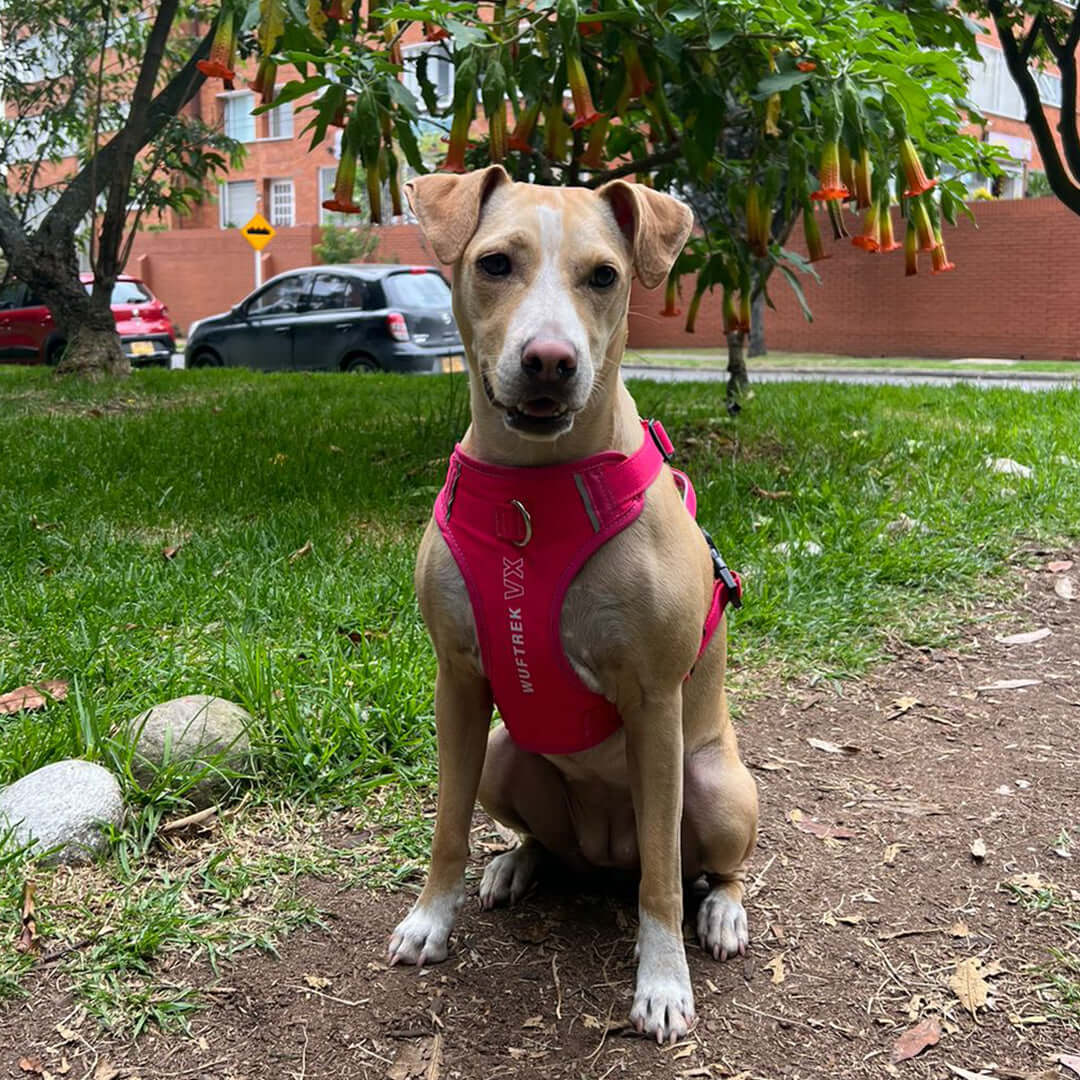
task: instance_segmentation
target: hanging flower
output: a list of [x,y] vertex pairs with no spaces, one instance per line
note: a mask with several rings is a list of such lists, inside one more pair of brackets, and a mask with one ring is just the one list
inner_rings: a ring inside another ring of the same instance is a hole
[[913,276],[918,274],[918,245],[917,228],[909,216],[904,242],[905,260],[905,276]]
[[[378,159],[366,167],[365,172],[366,189],[370,211],[370,223],[374,225],[380,224],[382,215],[381,208],[381,195],[382,191],[381,172],[381,163]],[[383,155],[379,154],[380,160]]]
[[630,84],[630,95],[634,98],[641,98],[650,92],[654,85],[649,78],[635,41],[630,39],[624,47],[622,54]]
[[399,175],[399,166],[396,154],[391,151],[388,154],[388,177],[391,200],[391,212],[394,217],[400,217],[403,213],[403,208]]
[[805,199],[803,207],[803,220],[804,234],[810,261],[811,263],[823,260],[830,257],[826,252],[824,248],[820,230],[810,199]]
[[853,197],[855,192],[855,184],[853,166],[851,155],[846,143],[841,142],[839,148],[839,159],[841,183],[848,191],[848,198]]
[[550,161],[562,161],[565,156],[570,134],[570,130],[563,117],[563,110],[561,102],[557,102],[548,106],[545,111],[544,152]]
[[540,112],[540,103],[535,103],[520,113],[514,131],[510,135],[507,142],[508,149],[529,154],[534,153],[531,140]]
[[950,271],[956,268],[954,263],[948,260],[944,242],[941,231],[939,227],[934,227],[934,234],[936,241],[936,245],[931,253],[932,263],[932,273],[935,274]]
[[449,30],[432,22],[425,21],[423,24],[424,35],[423,40],[427,42],[436,42],[450,37]]
[[357,161],[355,148],[347,139],[343,138],[341,155],[335,177],[333,198],[322,203],[324,209],[347,214],[361,213],[363,208],[354,202]]
[[851,192],[842,182],[840,172],[840,150],[838,140],[834,137],[823,144],[819,173],[819,188],[810,195],[811,199],[827,201],[849,198]]
[[749,335],[751,328],[751,299],[749,291],[745,290],[740,293],[740,298],[738,312],[738,330]]
[[722,306],[723,328],[723,333],[728,334],[737,333],[740,328],[739,318],[736,310],[733,292],[725,288],[723,294]]
[[696,321],[705,289],[699,284],[694,293],[689,306],[685,326],[685,332],[690,333],[695,333],[696,327]]
[[388,21],[384,30],[384,37],[388,47],[388,59],[390,63],[399,66],[403,65],[403,56],[398,24],[396,20]]
[[574,104],[575,118],[571,126],[573,130],[578,130],[596,123],[602,117],[595,110],[585,70],[580,55],[575,51],[568,51],[566,55],[567,75]]
[[498,108],[494,109],[489,117],[489,155],[491,162],[496,163],[503,161],[506,153],[508,140],[507,133],[506,106],[504,101],[500,101]]
[[900,144],[900,157],[905,176],[907,190],[904,193],[906,197],[912,198],[932,189],[937,183],[937,179],[929,179],[926,175],[920,158],[914,145],[909,137],[905,136]]
[[778,123],[782,106],[780,94],[775,92],[767,99],[763,129],[765,135],[775,137],[781,136],[781,130]]
[[871,190],[871,182],[872,168],[868,149],[864,146],[860,153],[858,161],[854,163],[853,169],[854,183],[854,189],[856,200],[856,209],[867,209],[871,204],[872,199]]
[[919,251],[932,251],[937,243],[934,237],[933,229],[927,208],[921,198],[915,198],[911,201],[909,214],[917,229]]
[[665,300],[664,307],[660,314],[664,317],[676,317],[682,312],[677,306],[678,276],[673,273],[668,276],[665,289]]
[[580,160],[580,164],[586,168],[594,170],[598,170],[604,168],[604,153],[610,120],[607,116],[603,116],[592,128],[586,149]]
[[879,252],[881,245],[879,207],[875,204],[871,204],[865,215],[862,232],[852,238],[852,244],[868,252],[874,253]]
[[219,13],[218,21],[212,41],[208,60],[199,60],[196,64],[197,69],[208,78],[220,78],[229,82],[235,78],[235,69],[236,32],[234,15],[230,8],[223,6]]
[[895,240],[890,206],[887,191],[879,206],[880,240],[879,253],[886,253],[897,249],[903,246]]
[[833,230],[834,240],[845,238],[850,235],[844,222],[843,213],[839,200],[833,200],[826,203],[826,205],[831,225]]
[[473,94],[467,94],[454,112],[452,122],[447,157],[438,170],[445,172],[463,173],[467,171],[465,159],[469,130],[474,113],[475,104]]
[[330,7],[325,11],[328,18],[342,23],[346,18],[346,14],[342,4],[342,0],[331,0]]
[[764,194],[758,184],[754,183],[748,187],[746,206],[746,226],[748,245],[755,256],[768,257],[771,222],[771,207],[767,206]]
[[812,72],[817,69],[817,65],[815,62],[807,60],[800,60],[796,62],[796,68],[801,72]]
[[260,97],[260,104],[268,104],[273,100],[276,84],[276,74],[277,66],[271,57],[264,55],[260,59],[255,78],[249,85]]

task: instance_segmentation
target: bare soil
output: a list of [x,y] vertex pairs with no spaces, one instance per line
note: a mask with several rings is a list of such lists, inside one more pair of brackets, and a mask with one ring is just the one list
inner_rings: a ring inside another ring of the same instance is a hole
[[[29,1000],[4,1005],[0,1018],[0,1076],[25,1077],[19,1058],[36,1059],[55,1076],[66,1057],[72,1077],[323,1078],[465,1078],[749,1078],[994,1076],[1000,1078],[1074,1076],[1056,1055],[1080,1054],[1080,990],[1080,966],[1069,971],[1067,958],[1080,956],[1080,606],[1054,594],[1055,574],[1040,570],[1007,578],[998,617],[974,620],[955,649],[931,652],[896,642],[893,661],[857,681],[838,684],[808,679],[773,687],[740,707],[739,737],[762,794],[761,832],[747,904],[753,941],[748,959],[717,964],[687,938],[700,1021],[688,1039],[660,1049],[626,1029],[634,969],[635,902],[633,881],[552,876],[515,909],[487,913],[467,904],[447,963],[421,972],[385,967],[386,939],[412,900],[407,892],[376,893],[309,879],[301,887],[324,911],[326,929],[296,932],[275,956],[246,952],[206,981],[207,1008],[194,1017],[189,1035],[146,1033],[132,1045],[81,1026],[79,1039],[65,1043],[54,1027],[72,1008],[70,989],[46,969],[31,979]],[[940,1026],[940,1041],[911,1060],[891,1061],[897,1037],[924,1019]],[[972,1014],[957,995],[957,964],[979,959]],[[472,896],[483,859],[503,841],[478,817]],[[1034,644],[1006,645],[994,637],[1044,627],[1053,633]],[[1019,678],[1039,681],[1012,689],[978,689]]]

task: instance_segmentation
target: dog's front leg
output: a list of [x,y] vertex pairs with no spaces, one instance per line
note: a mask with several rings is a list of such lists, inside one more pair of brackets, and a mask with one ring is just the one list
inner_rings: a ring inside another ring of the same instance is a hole
[[440,662],[435,691],[435,710],[439,765],[438,805],[428,882],[407,917],[396,927],[389,945],[389,963],[427,964],[446,959],[448,939],[464,897],[464,871],[469,852],[469,835],[472,814],[483,766],[492,706],[489,684],[481,677],[455,670]]
[[683,740],[681,686],[652,699],[647,693],[637,705],[622,712],[627,734],[627,754],[641,865],[639,901],[638,965],[631,1019],[639,1031],[662,1042],[669,1038],[673,1042],[687,1033],[694,1022],[694,1000],[682,937],[681,822],[683,796]]

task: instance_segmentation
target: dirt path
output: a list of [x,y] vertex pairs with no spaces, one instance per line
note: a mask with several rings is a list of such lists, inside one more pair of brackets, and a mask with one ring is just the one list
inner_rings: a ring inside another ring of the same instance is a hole
[[[1055,1056],[1080,1053],[1080,661],[1080,605],[1055,596],[1053,573],[1014,575],[1009,618],[977,623],[957,650],[929,652],[898,644],[895,661],[855,683],[786,685],[742,708],[739,733],[762,796],[762,827],[748,909],[753,933],[750,959],[720,965],[689,947],[700,1020],[690,1039],[658,1051],[622,1026],[632,997],[634,909],[633,884],[549,882],[512,911],[485,913],[466,906],[448,963],[427,971],[387,970],[382,959],[389,932],[410,902],[405,893],[378,895],[316,881],[304,886],[326,912],[326,929],[291,936],[277,958],[247,953],[209,983],[215,1005],[193,1019],[191,1038],[148,1034],[135,1045],[111,1043],[83,1026],[85,1041],[62,1045],[53,1025],[72,1004],[63,987],[42,977],[25,1003],[6,1003],[0,1016],[0,1076],[25,1077],[17,1058],[37,1057],[52,1074],[66,1053],[73,1077],[384,1078],[391,1080],[649,1077],[961,1077],[979,1073],[1000,1078],[1074,1076]],[[940,1041],[913,1060],[891,1064],[896,1038],[923,1020],[940,1029]],[[994,636],[1044,627],[1052,633],[1037,643],[1005,645]],[[1039,682],[1013,689],[977,689],[1021,677]],[[972,1016],[950,981],[976,998]],[[493,835],[481,825],[475,837],[490,848]],[[971,854],[976,840],[985,844],[985,858]],[[118,1072],[94,1073],[106,1059]]]

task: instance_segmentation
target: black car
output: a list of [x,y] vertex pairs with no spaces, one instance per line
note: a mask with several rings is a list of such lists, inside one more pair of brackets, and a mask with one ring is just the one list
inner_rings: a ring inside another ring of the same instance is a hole
[[435,268],[420,266],[359,264],[318,266],[290,271],[275,277],[226,313],[198,320],[190,327],[185,354],[187,367],[242,366],[268,371],[311,370],[363,372],[437,372],[463,369],[463,346],[452,315],[450,287]]

